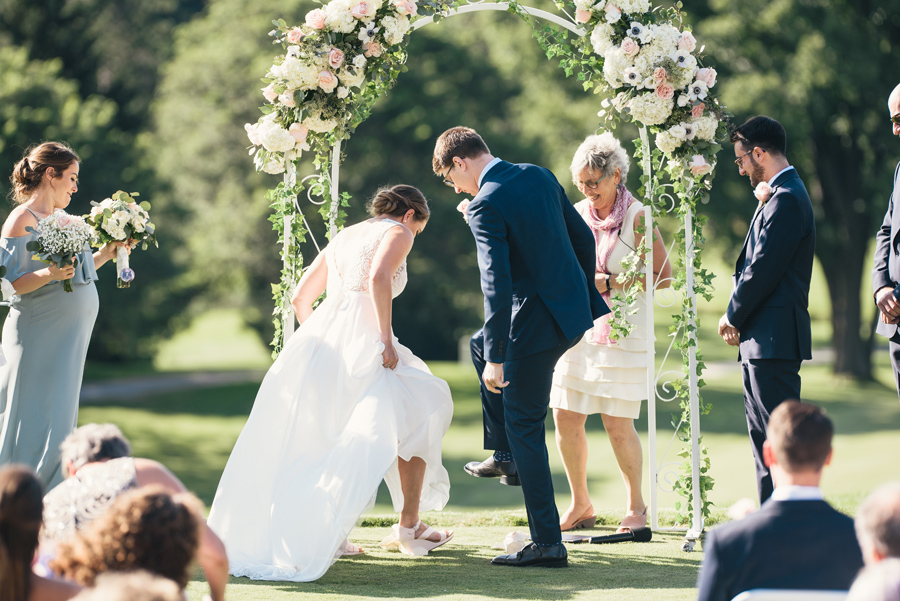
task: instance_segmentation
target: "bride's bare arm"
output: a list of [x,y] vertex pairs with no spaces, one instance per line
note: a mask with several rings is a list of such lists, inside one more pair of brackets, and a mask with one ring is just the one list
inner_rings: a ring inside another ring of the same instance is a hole
[[391,325],[392,313],[392,278],[408,254],[412,247],[414,236],[410,230],[405,227],[392,227],[385,234],[373,258],[370,270],[369,288],[374,307],[381,340],[385,347],[383,354],[384,363],[385,367],[395,368],[397,362],[397,354],[393,346]]
[[294,293],[291,303],[299,323],[303,323],[313,312],[313,304],[325,290],[327,282],[327,261],[326,263],[324,251],[319,253],[317,257],[303,275]]

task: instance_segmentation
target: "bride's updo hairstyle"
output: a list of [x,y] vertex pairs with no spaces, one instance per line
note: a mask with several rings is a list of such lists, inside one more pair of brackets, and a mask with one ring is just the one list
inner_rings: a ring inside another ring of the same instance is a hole
[[374,197],[369,203],[367,208],[370,215],[374,217],[384,215],[394,217],[401,217],[411,209],[415,211],[415,220],[426,221],[431,214],[425,197],[417,188],[407,185],[397,185],[392,187],[386,187],[379,189]]
[[10,195],[14,203],[22,203],[32,196],[39,187],[48,168],[53,168],[55,172],[54,178],[61,178],[63,172],[75,162],[80,161],[79,157],[67,144],[56,142],[45,142],[28,149],[24,157],[16,164],[10,179],[12,186]]

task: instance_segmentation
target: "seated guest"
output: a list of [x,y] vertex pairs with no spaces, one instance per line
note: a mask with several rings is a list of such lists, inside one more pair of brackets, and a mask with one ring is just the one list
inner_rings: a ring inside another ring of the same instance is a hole
[[[87,424],[77,429],[64,440],[60,447],[63,470],[66,480],[47,494],[44,500],[44,527],[41,542],[43,552],[52,555],[54,545],[65,540],[103,514],[112,503],[124,492],[149,485],[159,485],[171,493],[181,493],[187,490],[177,477],[160,463],[149,459],[131,457],[131,446],[118,427],[112,424]],[[203,522],[202,534],[197,559],[207,578],[213,601],[223,601],[228,575],[228,562],[224,546],[216,534]]]
[[894,558],[887,558],[882,561],[867,565],[860,574],[849,591],[846,601],[900,601],[900,559]]
[[49,580],[33,573],[31,568],[38,545],[38,536],[41,526],[43,488],[31,468],[13,465],[0,468],[0,598],[4,601],[63,601],[72,598],[81,590],[79,586],[65,582]]
[[858,511],[855,522],[856,531],[866,565],[871,565],[889,557],[900,558],[900,482],[894,482],[882,486],[875,491],[863,502]]
[[183,590],[190,579],[189,569],[198,549],[202,521],[198,510],[199,500],[189,493],[171,494],[161,486],[147,486],[120,495],[104,513],[73,537],[57,544],[56,556],[49,564],[54,572],[83,586],[94,586],[96,575],[109,571],[130,571],[142,569],[174,581]]
[[775,488],[771,498],[756,512],[737,522],[728,523],[708,531],[703,544],[704,556],[698,582],[700,601],[727,601],[744,591],[757,588],[784,589],[848,590],[863,562],[852,519],[836,511],[824,500],[819,486],[824,466],[830,463],[832,456],[833,423],[818,406],[791,400],[781,403],[771,414],[767,429],[767,440],[763,446],[763,457],[772,474]]
[[171,580],[141,570],[132,572],[111,572],[97,576],[95,587],[91,589],[85,589],[72,601],[187,601],[183,593],[176,583]]

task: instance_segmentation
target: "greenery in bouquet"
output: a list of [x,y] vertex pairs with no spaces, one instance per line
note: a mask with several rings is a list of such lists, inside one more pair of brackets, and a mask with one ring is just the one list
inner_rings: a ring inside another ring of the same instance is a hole
[[[138,204],[134,198],[140,195],[135,192],[129,193],[118,191],[110,197],[100,202],[92,201],[92,211],[84,218],[92,230],[92,244],[96,247],[101,247],[111,243],[124,242],[131,248],[140,244],[142,249],[147,249],[150,244],[158,247],[155,228],[149,216],[150,203],[145,201]],[[116,257],[117,269],[117,284],[119,288],[126,288],[134,278],[134,271],[130,269],[128,261],[128,249],[119,246]]]
[[[61,209],[57,210],[39,221],[35,227],[27,226],[26,231],[37,234],[39,239],[27,242],[26,249],[34,253],[33,259],[62,268],[69,265],[77,267],[79,255],[92,238],[92,229],[82,217],[70,215]],[[63,285],[65,292],[73,292],[71,279],[63,280]]]

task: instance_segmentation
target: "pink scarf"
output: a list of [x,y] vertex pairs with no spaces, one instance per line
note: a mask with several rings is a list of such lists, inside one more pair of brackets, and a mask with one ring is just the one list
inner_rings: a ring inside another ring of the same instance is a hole
[[[617,243],[626,213],[635,199],[625,186],[620,184],[617,189],[617,194],[611,211],[605,219],[601,219],[596,210],[589,202],[585,202],[580,212],[594,235],[597,247],[597,273],[610,273],[608,269],[608,261],[613,249]],[[601,344],[613,343],[609,337],[611,330],[609,323],[610,313],[595,320],[593,331],[593,342]],[[607,305],[611,307],[611,297],[609,289],[601,294]]]

